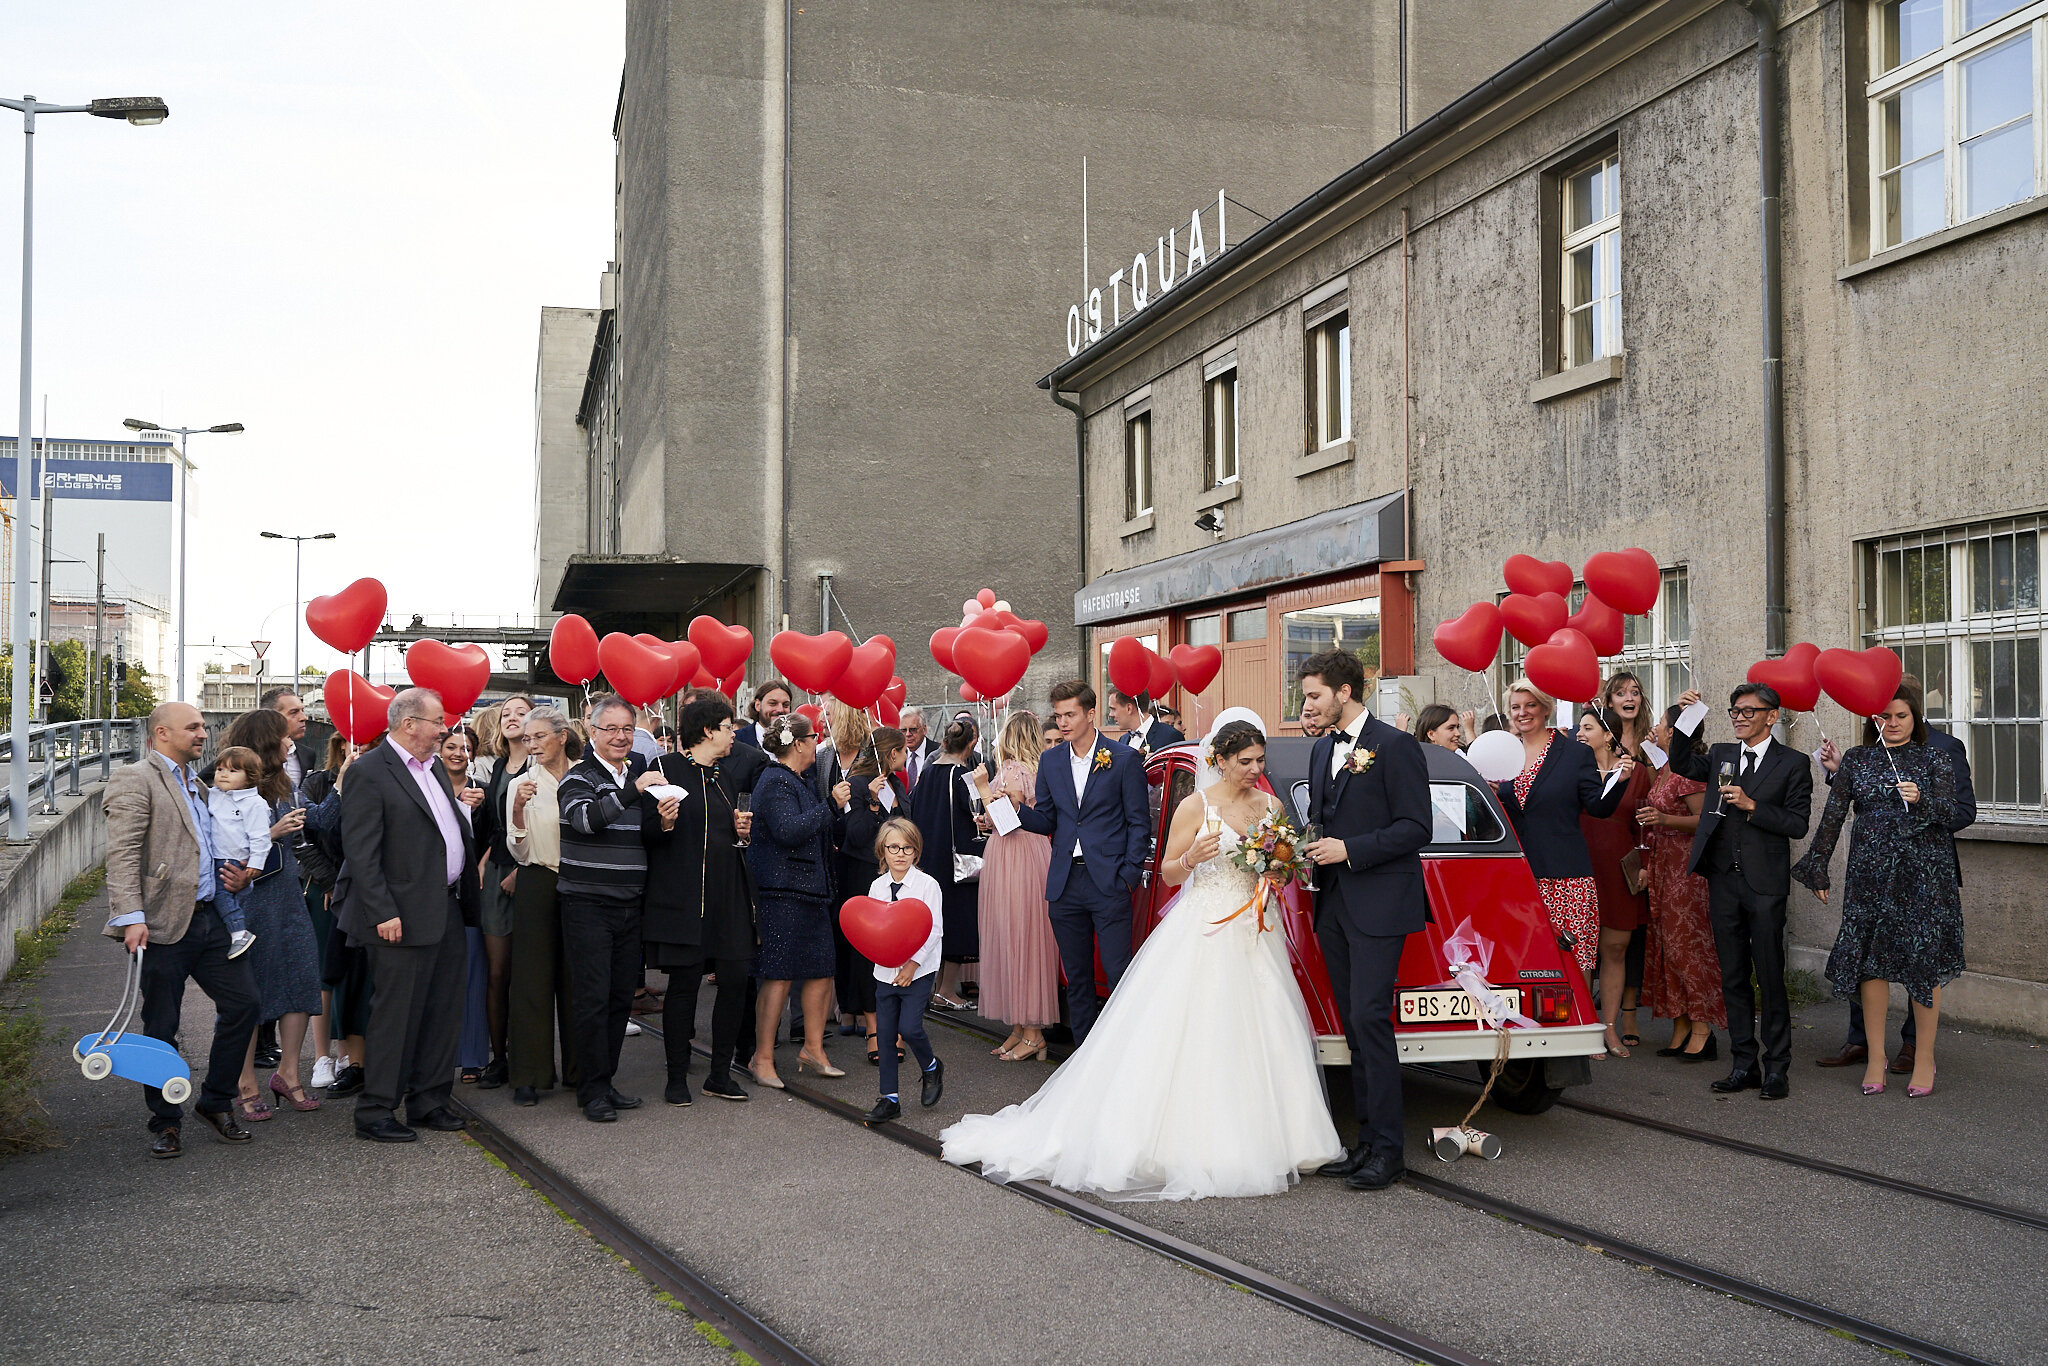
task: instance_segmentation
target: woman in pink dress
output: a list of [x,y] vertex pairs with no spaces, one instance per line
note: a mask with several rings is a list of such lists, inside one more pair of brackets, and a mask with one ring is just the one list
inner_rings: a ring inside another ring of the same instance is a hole
[[[980,882],[980,1012],[985,1019],[1005,1021],[1013,1027],[1007,1041],[992,1052],[1004,1061],[1042,1060],[1047,1050],[1042,1028],[1059,1020],[1059,960],[1045,899],[1050,842],[1046,836],[1016,830],[989,837]],[[1012,711],[997,740],[998,774],[988,796],[1006,796],[1018,806],[1034,804],[1037,760],[1042,750],[1039,718],[1026,710]]]
[[[1717,1058],[1714,1027],[1726,1027],[1727,1019],[1718,955],[1710,923],[1707,881],[1687,871],[1691,845],[1703,804],[1704,785],[1673,773],[1668,766],[1659,769],[1646,803],[1635,813],[1649,849],[1645,862],[1650,878],[1643,998],[1655,1018],[1673,1019],[1673,1037],[1659,1056],[1677,1056],[1686,1061],[1709,1061]],[[1674,719],[1682,709],[1673,706],[1653,734],[1653,744],[1668,751]]]

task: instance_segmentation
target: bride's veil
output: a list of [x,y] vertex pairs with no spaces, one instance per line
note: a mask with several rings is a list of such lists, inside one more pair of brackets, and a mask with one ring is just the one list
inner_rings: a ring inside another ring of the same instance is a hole
[[1197,771],[1197,790],[1204,789],[1220,781],[1220,773],[1214,765],[1214,741],[1221,729],[1230,722],[1243,721],[1255,726],[1263,737],[1266,728],[1262,718],[1254,711],[1246,707],[1237,706],[1224,709],[1214,719],[1200,745],[1201,763]]

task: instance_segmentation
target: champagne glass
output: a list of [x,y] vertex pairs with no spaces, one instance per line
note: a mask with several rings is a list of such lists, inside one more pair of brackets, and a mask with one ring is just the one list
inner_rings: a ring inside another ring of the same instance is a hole
[[[735,813],[751,813],[751,793],[743,792],[736,796],[733,803]],[[750,843],[750,836],[738,836],[734,842],[735,847],[746,848]]]
[[1718,764],[1717,779],[1716,814],[1726,814],[1727,802],[1725,795],[1725,789],[1734,785],[1736,774],[1736,765],[1732,759],[1724,759]]

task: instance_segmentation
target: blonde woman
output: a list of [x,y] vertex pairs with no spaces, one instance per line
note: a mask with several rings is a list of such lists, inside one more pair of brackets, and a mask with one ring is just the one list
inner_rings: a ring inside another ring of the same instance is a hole
[[[1003,1061],[1044,1060],[1046,1047],[1042,1027],[1057,1022],[1059,1013],[1059,959],[1044,893],[1050,855],[1050,838],[1021,829],[988,837],[979,903],[981,963],[979,1008],[984,1018],[1011,1024],[1009,1039],[992,1052]],[[1034,804],[1042,728],[1039,719],[1028,711],[1014,710],[998,735],[996,750],[998,769],[993,786],[978,768],[972,771],[985,803],[993,797],[1007,797],[1020,808]]]

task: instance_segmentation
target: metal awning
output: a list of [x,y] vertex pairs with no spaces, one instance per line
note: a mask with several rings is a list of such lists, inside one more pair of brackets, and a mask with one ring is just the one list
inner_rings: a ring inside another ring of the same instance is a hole
[[692,613],[713,597],[739,586],[747,576],[762,571],[759,565],[699,562],[666,555],[609,555],[585,554],[570,556],[550,610],[587,616],[656,615]]
[[1398,491],[1368,501],[1319,513],[1283,526],[1244,535],[1202,549],[1104,575],[1075,594],[1075,625],[1080,626],[1151,615],[1240,595],[1269,586],[1366,567],[1403,556],[1405,494]]

